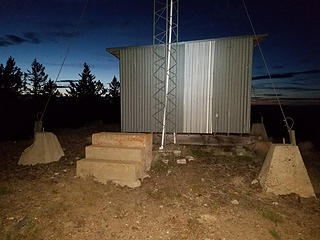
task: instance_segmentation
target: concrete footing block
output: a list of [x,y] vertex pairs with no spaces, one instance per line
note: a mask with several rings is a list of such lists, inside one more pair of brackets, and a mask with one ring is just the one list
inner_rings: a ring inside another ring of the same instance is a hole
[[124,185],[132,187],[140,186],[140,180],[143,176],[141,164],[136,162],[128,161],[121,161],[123,162],[109,160],[93,159],[82,159],[77,162],[77,176],[82,177],[93,176],[96,181],[106,184],[109,181],[113,181],[123,186]]
[[19,160],[18,164],[21,165],[33,165],[41,163],[45,163],[44,164],[57,161],[61,159],[60,158],[64,156],[64,153],[58,140],[56,136],[56,135],[51,132],[36,132],[33,144],[23,151]]
[[263,123],[253,123],[251,130],[251,135],[259,137],[260,139],[264,141],[268,141],[268,136]]
[[287,144],[272,144],[265,159],[264,163],[259,175],[259,180],[262,187],[266,192],[270,192],[279,195],[285,195],[295,193],[302,197],[308,198],[309,197],[315,197],[315,193],[306,169],[301,155],[298,146],[291,145]]

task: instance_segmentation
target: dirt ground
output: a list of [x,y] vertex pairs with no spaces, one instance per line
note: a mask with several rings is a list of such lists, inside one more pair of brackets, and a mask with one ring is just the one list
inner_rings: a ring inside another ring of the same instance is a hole
[[[84,157],[84,146],[90,144],[90,136],[96,129],[84,128],[80,129],[66,129],[55,132],[59,139],[66,156],[58,162],[30,167],[16,165],[21,153],[33,140],[0,142],[0,240],[19,239],[33,240],[42,239],[98,239],[189,239],[218,240],[253,239],[270,240],[275,239],[320,240],[320,208],[319,201],[315,199],[303,199],[294,195],[278,196],[263,193],[258,184],[250,184],[258,175],[264,159],[248,151],[249,155],[238,156],[224,149],[228,154],[217,154],[217,148],[201,147],[181,147],[182,155],[191,155],[196,159],[184,165],[177,165],[173,156],[168,156],[169,163],[165,164],[160,159],[154,162],[149,178],[144,180],[141,187],[134,189],[117,186],[111,183],[104,185],[89,179],[80,179],[75,176],[76,161]],[[304,158],[316,191],[320,188],[320,168],[318,156],[312,153],[312,146],[306,144],[301,147],[305,149]]]

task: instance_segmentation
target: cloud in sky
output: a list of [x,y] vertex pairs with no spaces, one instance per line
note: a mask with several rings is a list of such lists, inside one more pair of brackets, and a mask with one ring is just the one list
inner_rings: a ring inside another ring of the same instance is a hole
[[20,45],[18,44],[28,43],[37,44],[41,43],[41,40],[37,37],[35,33],[31,32],[25,32],[27,33],[23,33],[22,36],[11,34],[7,34],[3,37],[0,37],[0,47],[6,47],[14,45]]
[[29,42],[36,44],[40,44],[41,42],[39,38],[37,37],[36,33],[32,32],[24,32],[23,35],[25,39],[29,40]]
[[[43,28],[47,29],[47,31],[41,30],[41,34],[31,31],[18,34],[7,34],[3,36],[0,36],[0,47],[7,47],[27,43],[35,44],[39,44],[43,42],[52,42],[56,43],[63,39],[69,39],[75,36],[84,34],[100,28],[104,26],[103,22],[99,20],[89,19],[80,23],[77,33],[75,33],[75,28],[76,23],[66,22],[68,21],[48,22],[43,22],[39,25]],[[39,35],[42,35],[41,40]]]
[[284,95],[282,94],[276,94],[268,93],[264,93],[266,94],[261,94],[262,96],[269,97],[274,97],[278,96],[279,97]]
[[[278,95],[282,100],[286,97],[293,99],[296,98],[302,99],[303,97],[310,98],[320,98],[320,69],[314,69],[308,70],[273,74],[270,76],[274,79],[275,88],[276,92],[282,95]],[[253,83],[252,85],[253,89],[254,97],[260,96],[262,98],[266,98],[270,99],[275,97],[272,82],[269,81],[269,76],[265,75],[253,77]]]
[[58,40],[64,39],[68,39],[72,38],[75,34],[71,31],[62,30],[60,31],[53,31],[46,33],[44,37],[41,39],[37,36],[38,34],[34,32],[27,32],[20,34],[7,34],[3,37],[0,37],[0,47],[6,47],[23,44],[25,43],[38,44],[45,42],[51,42],[56,43],[60,41]]
[[27,40],[15,35],[8,34],[6,35],[5,36],[0,38],[0,46],[6,47],[7,46],[13,45],[17,45],[27,41]]
[[[276,87],[277,90],[281,90],[294,91],[299,91],[297,92],[304,91],[320,91],[320,88],[309,88],[293,87],[282,86],[280,87]],[[269,86],[271,87],[266,87],[258,88],[261,90],[273,90],[273,87]]]
[[6,37],[9,42],[12,42],[12,44],[20,44],[27,41],[27,40],[15,35],[7,34]]
[[[281,73],[271,74],[271,78],[274,79],[288,78],[292,78],[297,75],[304,74],[311,74],[320,73],[320,69],[312,69],[314,70],[301,71],[297,72]],[[252,80],[262,80],[267,79],[270,77],[267,75],[262,75],[258,76],[252,77]]]

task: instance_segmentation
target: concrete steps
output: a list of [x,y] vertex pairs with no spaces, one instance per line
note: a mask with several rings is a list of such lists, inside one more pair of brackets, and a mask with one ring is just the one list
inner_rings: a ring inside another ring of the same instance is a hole
[[153,140],[152,134],[138,133],[120,133],[104,132],[99,133],[92,134],[92,145],[95,146],[107,147],[128,148],[139,148],[143,150],[144,160],[144,166],[146,171],[150,170],[152,158],[152,138]]
[[142,178],[142,167],[140,163],[129,161],[123,161],[119,162],[118,160],[113,160],[91,159],[82,159],[77,162],[77,176],[81,177],[92,176],[99,182],[106,184],[109,180],[117,183],[121,185],[125,185],[131,187],[137,187],[141,185],[140,179]]
[[90,145],[92,146],[87,146],[85,150],[85,157],[88,159],[96,159],[113,160],[126,161],[143,162],[144,158],[145,158],[143,149],[139,148],[134,148],[106,147],[98,146]]
[[152,134],[120,133],[108,133],[97,133],[92,135],[92,145],[85,147],[85,158],[77,162],[77,176],[82,177],[89,176],[93,176],[95,180],[105,184],[109,180],[124,186],[137,187],[141,185],[140,180],[147,176],[146,172],[150,169],[152,157]]

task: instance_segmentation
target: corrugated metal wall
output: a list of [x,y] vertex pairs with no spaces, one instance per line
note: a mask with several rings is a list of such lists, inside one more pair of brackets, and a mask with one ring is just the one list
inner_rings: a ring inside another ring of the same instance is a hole
[[[251,78],[252,70],[253,38],[249,36],[241,37],[226,38],[207,41],[198,41],[182,43],[178,46],[177,103],[177,133],[248,133],[250,129]],[[153,132],[153,112],[152,53],[152,46],[138,47],[120,48],[120,72],[121,94],[121,131],[126,132]]]
[[207,42],[203,42],[185,43],[185,68],[184,81],[183,124],[183,132],[188,133],[212,133],[212,85],[213,77],[212,64],[214,61],[214,51],[215,41],[209,41]]
[[120,49],[120,76],[121,98],[121,132],[152,132],[152,94],[153,90],[152,79],[152,47],[139,47],[137,48],[126,48]]
[[[175,68],[173,65],[173,60],[171,60],[171,66],[173,70],[171,71],[176,71],[177,76],[176,81],[177,88],[176,89],[176,105],[177,105],[175,114],[176,122],[176,132],[183,132],[183,108],[180,106],[183,106],[183,97],[184,75],[184,66],[185,58],[184,54],[185,50],[185,46],[181,44],[174,46],[177,50],[177,56],[175,57],[177,62]],[[158,69],[156,74],[158,78],[165,80],[166,68]],[[162,132],[162,124],[156,121],[155,120],[153,127],[155,132]],[[153,114],[157,113],[157,119],[163,119],[163,111],[160,112],[156,112],[160,110],[155,108],[155,107],[153,107]],[[157,52],[164,56],[166,49],[164,46],[158,46]],[[164,99],[165,93],[160,91],[160,94],[157,94],[157,98],[161,98]],[[173,129],[173,127],[168,120],[167,123],[167,129]],[[158,84],[165,89],[165,81],[161,85],[157,80],[157,84]],[[168,101],[168,109],[172,109],[175,108],[171,105],[170,107],[170,101]],[[156,101],[153,97],[152,99],[153,103],[152,106],[156,105],[155,103]],[[153,55],[153,49],[151,49],[152,53]],[[152,92],[155,93],[156,89]],[[172,86],[168,88],[170,90]],[[154,72],[154,69],[151,71]],[[151,65],[152,68],[152,62]],[[149,67],[151,66],[146,66]],[[170,80],[169,83],[170,85]]]
[[214,57],[216,60],[213,67],[213,124],[213,132],[222,133],[250,133],[251,92],[252,66],[253,44],[253,39],[250,37],[238,37],[240,38],[235,38],[216,40]]
[[[153,106],[154,106],[153,91],[153,80],[152,76],[153,70],[153,50],[152,46],[147,46],[143,47],[134,47],[120,48],[120,76],[121,98],[121,132],[150,132],[154,131],[153,115],[154,111]],[[183,84],[184,64],[184,45],[179,45],[177,53],[177,99],[176,120],[177,124],[176,126],[177,132],[182,132],[183,126],[183,90],[184,82]],[[159,74],[164,74],[160,72]]]
[[177,96],[176,105],[177,103],[176,112],[176,128],[177,132],[181,133],[183,132],[184,112],[183,101],[184,103],[184,85],[185,85],[184,81],[185,61],[185,44],[180,44],[182,45],[178,45],[177,58]]

